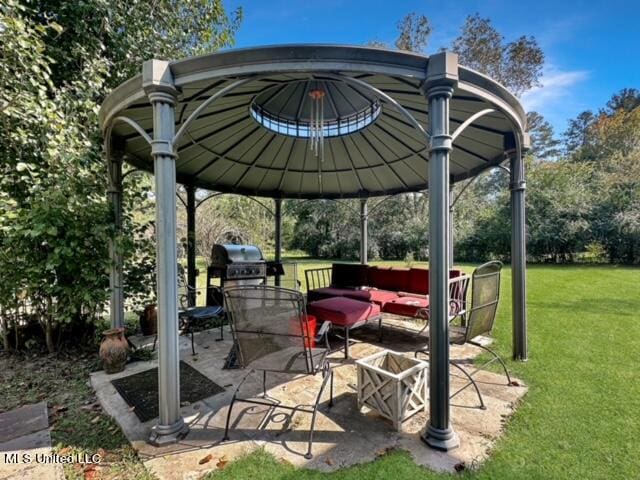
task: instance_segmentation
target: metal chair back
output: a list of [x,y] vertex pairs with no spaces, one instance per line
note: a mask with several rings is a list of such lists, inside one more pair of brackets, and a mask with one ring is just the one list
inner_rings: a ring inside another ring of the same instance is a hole
[[305,270],[305,275],[307,291],[314,290],[319,288],[323,288],[331,286],[332,271],[332,267],[322,267],[324,268],[310,269]]
[[294,290],[264,285],[249,285],[224,290],[226,309],[234,339],[238,347],[239,359],[242,368],[288,373],[297,373],[316,374],[313,358],[312,346],[314,333],[310,327],[306,313],[303,294]]
[[499,300],[500,282],[500,276],[502,263],[497,261],[493,261],[484,264],[474,270],[472,277],[472,306],[466,317],[466,329],[465,338],[467,342],[478,335],[488,334],[492,331],[496,316],[497,308]]

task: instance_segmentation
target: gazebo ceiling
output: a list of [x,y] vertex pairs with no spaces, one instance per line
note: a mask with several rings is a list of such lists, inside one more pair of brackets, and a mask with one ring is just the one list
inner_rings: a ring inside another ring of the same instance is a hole
[[[180,93],[176,105],[176,130],[209,97],[242,78],[248,80],[214,101],[203,110],[175,145],[177,180],[211,190],[261,196],[297,198],[339,198],[376,196],[425,189],[428,185],[428,139],[406,116],[407,111],[428,131],[428,102],[422,87],[426,77],[428,57],[402,52],[356,47],[306,45],[269,47],[228,51],[170,63],[174,82]],[[453,182],[468,178],[504,160],[504,151],[522,139],[525,126],[525,114],[517,99],[501,86],[487,77],[460,66],[458,70],[459,79],[450,103],[450,129],[452,133],[469,118],[485,109],[495,110],[476,119],[454,140],[449,173]],[[112,134],[125,152],[125,161],[139,168],[153,172],[150,148],[145,138],[128,123],[112,120],[123,116],[137,123],[148,133],[152,133],[152,108],[143,89],[142,76],[137,76],[117,88],[104,102],[100,114],[103,130],[113,127]],[[324,156],[317,155],[310,149],[309,126],[311,118],[309,93],[312,89],[324,91]],[[379,92],[394,99],[404,110],[398,108]]]

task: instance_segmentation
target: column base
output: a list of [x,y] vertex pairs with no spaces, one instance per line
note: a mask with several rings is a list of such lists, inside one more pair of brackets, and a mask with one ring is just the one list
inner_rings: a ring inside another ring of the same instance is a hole
[[435,428],[429,423],[426,430],[422,433],[421,438],[428,446],[437,450],[444,451],[448,451],[459,447],[460,443],[457,435],[451,427],[444,430]]
[[189,431],[189,426],[184,421],[182,417],[173,424],[168,426],[159,424],[153,427],[149,436],[148,443],[154,446],[159,447],[176,443],[185,437]]

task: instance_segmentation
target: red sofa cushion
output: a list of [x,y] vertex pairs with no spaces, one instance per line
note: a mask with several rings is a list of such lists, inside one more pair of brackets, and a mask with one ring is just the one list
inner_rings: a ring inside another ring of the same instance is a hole
[[422,308],[428,308],[429,304],[429,298],[418,297],[404,296],[386,303],[383,307],[383,312],[410,317],[415,317],[418,310]]
[[307,312],[319,319],[325,321],[330,321],[335,325],[343,327],[350,327],[358,323],[365,322],[369,319],[380,314],[380,307],[376,304],[365,302],[343,297],[333,297],[309,303],[307,306]]
[[344,288],[324,287],[308,291],[307,294],[307,301],[310,302],[327,298],[344,296],[347,294],[356,291],[352,289]]
[[407,289],[407,291],[411,293],[415,293],[423,295],[428,295],[429,291],[429,269],[411,268],[409,277],[410,279],[410,283]]
[[353,290],[343,295],[343,296],[357,300],[368,302],[372,302],[383,307],[386,303],[395,299],[399,297],[398,293],[385,290]]
[[396,291],[407,291],[410,284],[410,270],[405,268],[377,267],[369,267],[368,273],[369,279],[369,286],[383,290]]
[[353,287],[368,286],[368,266],[362,264],[334,263],[332,266],[331,286],[336,288],[349,287]]
[[[424,295],[428,295],[429,291],[429,269],[411,268],[409,278],[409,284],[406,290],[408,292]],[[450,278],[454,278],[463,274],[463,272],[459,270],[450,270]]]

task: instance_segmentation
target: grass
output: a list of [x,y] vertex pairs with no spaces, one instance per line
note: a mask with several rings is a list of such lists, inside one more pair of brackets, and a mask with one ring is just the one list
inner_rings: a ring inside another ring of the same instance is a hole
[[[528,299],[530,358],[527,363],[509,362],[510,369],[531,387],[489,459],[479,469],[458,474],[463,479],[623,479],[640,478],[640,383],[638,379],[640,360],[640,269],[608,266],[530,266],[528,272]],[[59,451],[68,449],[91,453],[102,449],[108,460],[108,466],[101,468],[100,478],[142,479],[151,478],[113,420],[104,415],[94,405],[95,399],[87,382],[89,370],[96,367],[95,354],[42,357],[0,357],[0,411],[46,399],[52,411],[54,446]],[[438,479],[450,477],[416,466],[405,452],[391,452],[370,463],[328,474],[296,469],[260,450],[208,476],[213,480],[259,478],[282,480]],[[510,270],[506,268],[503,275],[502,296],[495,332],[496,346],[505,359],[510,357],[511,340],[510,309]],[[299,258],[301,279],[304,269],[325,266],[331,262]],[[83,478],[84,472],[75,465],[65,469],[68,479]],[[201,266],[200,286],[206,282],[206,270]],[[380,262],[385,264],[406,265],[402,262]],[[464,265],[465,270],[472,271],[473,265]]]
[[[609,266],[531,266],[527,269],[530,359],[525,363],[509,361],[509,368],[530,386],[529,393],[509,423],[506,432],[489,459],[478,470],[462,472],[461,478],[480,479],[622,479],[640,478],[640,385],[638,379],[640,360],[640,269]],[[207,477],[214,480],[262,477],[272,480],[341,479],[437,479],[449,477],[416,466],[405,452],[392,452],[371,463],[346,469],[330,474],[294,469],[263,452],[258,451]],[[509,358],[511,349],[510,270],[506,267],[502,282],[502,297],[495,330],[496,346],[504,358]],[[304,262],[304,268],[315,268],[330,262]],[[465,265],[464,270],[472,270],[473,266]],[[401,265],[405,262],[383,262]]]

